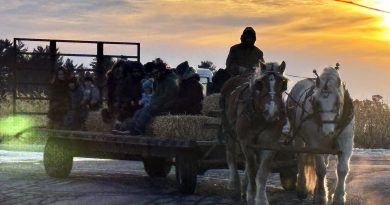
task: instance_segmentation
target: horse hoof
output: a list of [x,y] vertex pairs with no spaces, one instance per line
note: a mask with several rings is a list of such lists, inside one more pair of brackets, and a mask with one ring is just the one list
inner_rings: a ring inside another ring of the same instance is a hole
[[256,201],[255,205],[269,205],[269,203],[266,199],[266,201]]
[[335,195],[333,195],[332,198],[332,205],[344,205],[346,200],[345,197],[346,196],[335,197]]
[[318,189],[317,186],[314,192],[314,204],[317,205],[327,205],[328,201],[327,194],[326,195],[326,190],[324,189]]
[[297,191],[297,197],[302,200],[307,198],[308,197],[308,193],[304,191]]
[[315,205],[327,205],[327,199],[322,197],[319,198],[315,197],[313,203]]
[[255,200],[253,199],[247,199],[246,202],[247,200],[247,205],[255,205]]

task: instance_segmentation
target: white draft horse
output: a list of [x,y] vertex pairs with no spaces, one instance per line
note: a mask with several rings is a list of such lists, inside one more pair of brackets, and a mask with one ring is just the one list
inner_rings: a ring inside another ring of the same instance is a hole
[[[317,79],[305,79],[300,81],[295,84],[290,93],[286,103],[287,107],[287,113],[291,126],[292,135],[296,140],[297,145],[325,150],[337,150],[338,152],[337,178],[338,178],[334,195],[332,197],[333,205],[342,205],[346,202],[345,183],[349,170],[349,161],[352,153],[354,133],[354,114],[352,100],[346,88],[345,84],[341,81],[338,70],[339,66],[337,63],[336,67],[325,67],[320,77],[314,69]],[[308,193],[314,191],[314,204],[328,204],[326,178],[328,159],[328,155],[324,154],[299,154],[297,192],[299,198],[306,198]]]
[[251,145],[261,144],[272,145],[277,144],[280,137],[283,126],[286,120],[285,106],[282,95],[287,87],[287,79],[283,75],[286,65],[283,61],[280,65],[277,63],[261,63],[261,73],[247,76],[241,76],[235,77],[226,82],[222,89],[221,96],[222,120],[222,129],[226,135],[226,147],[227,161],[230,172],[230,177],[229,188],[235,191],[236,195],[240,196],[241,192],[240,187],[240,180],[237,170],[240,146],[245,158],[245,177],[242,184],[242,193],[246,196],[247,204],[265,205],[269,205],[266,193],[266,181],[271,168],[271,163],[276,152],[268,150],[255,150]]

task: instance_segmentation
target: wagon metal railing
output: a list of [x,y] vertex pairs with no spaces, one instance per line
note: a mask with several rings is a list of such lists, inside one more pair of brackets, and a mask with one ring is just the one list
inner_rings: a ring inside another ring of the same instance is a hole
[[[38,68],[34,67],[34,70],[43,70],[47,70],[51,74],[55,72],[57,59],[61,56],[72,57],[89,57],[96,58],[96,70],[90,69],[85,69],[82,71],[93,71],[96,75],[98,84],[97,85],[101,92],[104,85],[103,78],[104,80],[104,71],[103,62],[105,58],[116,58],[133,59],[140,62],[140,43],[134,42],[121,42],[76,40],[50,39],[26,38],[14,38],[13,43],[14,47],[13,68],[13,81],[12,98],[13,114],[42,115],[48,114],[45,112],[21,112],[16,109],[17,100],[48,100],[48,97],[42,97],[20,96],[17,95],[17,87],[20,85],[30,85],[32,86],[37,85],[44,86],[48,86],[49,82],[18,82],[18,70],[22,69],[26,70],[33,70],[27,66],[22,67],[18,62],[18,56],[23,55],[30,55],[28,56],[38,55],[49,56],[49,67],[43,68]],[[57,53],[57,43],[88,44],[96,44],[96,54],[74,53]],[[49,42],[49,53],[19,52],[17,50],[17,46],[19,42]],[[136,55],[104,55],[104,45],[111,45],[136,46]],[[75,69],[76,72],[80,69]]]

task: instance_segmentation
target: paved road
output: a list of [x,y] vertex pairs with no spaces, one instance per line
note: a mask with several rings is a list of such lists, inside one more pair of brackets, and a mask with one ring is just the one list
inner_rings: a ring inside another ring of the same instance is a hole
[[[227,183],[227,170],[216,170],[208,171],[205,176],[199,177],[199,182],[195,195],[183,196],[176,191],[173,170],[166,179],[147,177],[143,170],[143,164],[138,162],[109,160],[101,160],[76,158],[72,172],[69,178],[60,180],[51,178],[45,174],[42,162],[42,153],[4,151],[0,150],[0,205],[46,204],[92,204],[96,205],[115,204],[147,204],[158,205],[163,204],[174,205],[178,204],[183,205],[221,205],[241,204],[243,203],[230,198],[230,192],[225,188]],[[390,192],[390,154],[357,152],[352,161],[352,170],[347,186],[349,191],[348,204],[355,205],[388,204]],[[278,174],[272,174],[268,188],[272,205],[304,205],[312,203],[310,199],[303,201],[298,200],[293,192],[286,192],[281,189]],[[329,172],[329,184],[334,184],[334,160]]]

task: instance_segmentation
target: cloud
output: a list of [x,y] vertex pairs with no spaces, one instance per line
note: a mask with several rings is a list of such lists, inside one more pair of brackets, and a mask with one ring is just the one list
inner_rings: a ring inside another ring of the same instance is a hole
[[[74,0],[57,0],[49,1],[43,0],[29,1],[25,0],[15,1],[4,2],[0,8],[0,38],[25,37],[120,41],[140,41],[142,49],[142,58],[148,60],[158,56],[163,57],[174,66],[184,60],[195,63],[205,59],[213,60],[219,67],[223,67],[229,47],[238,42],[242,31],[247,26],[253,26],[258,34],[257,44],[264,52],[267,59],[286,60],[288,65],[293,67],[295,72],[303,75],[315,67],[334,63],[340,60],[348,69],[348,74],[359,76],[367,75],[365,68],[369,67],[379,72],[385,69],[390,62],[388,58],[390,54],[390,26],[383,26],[383,15],[368,11],[348,5],[328,0],[248,0],[200,0],[196,1],[184,0],[110,0],[103,1],[91,0],[78,1]],[[354,86],[360,88],[357,81]],[[359,71],[350,72],[352,68]]]

